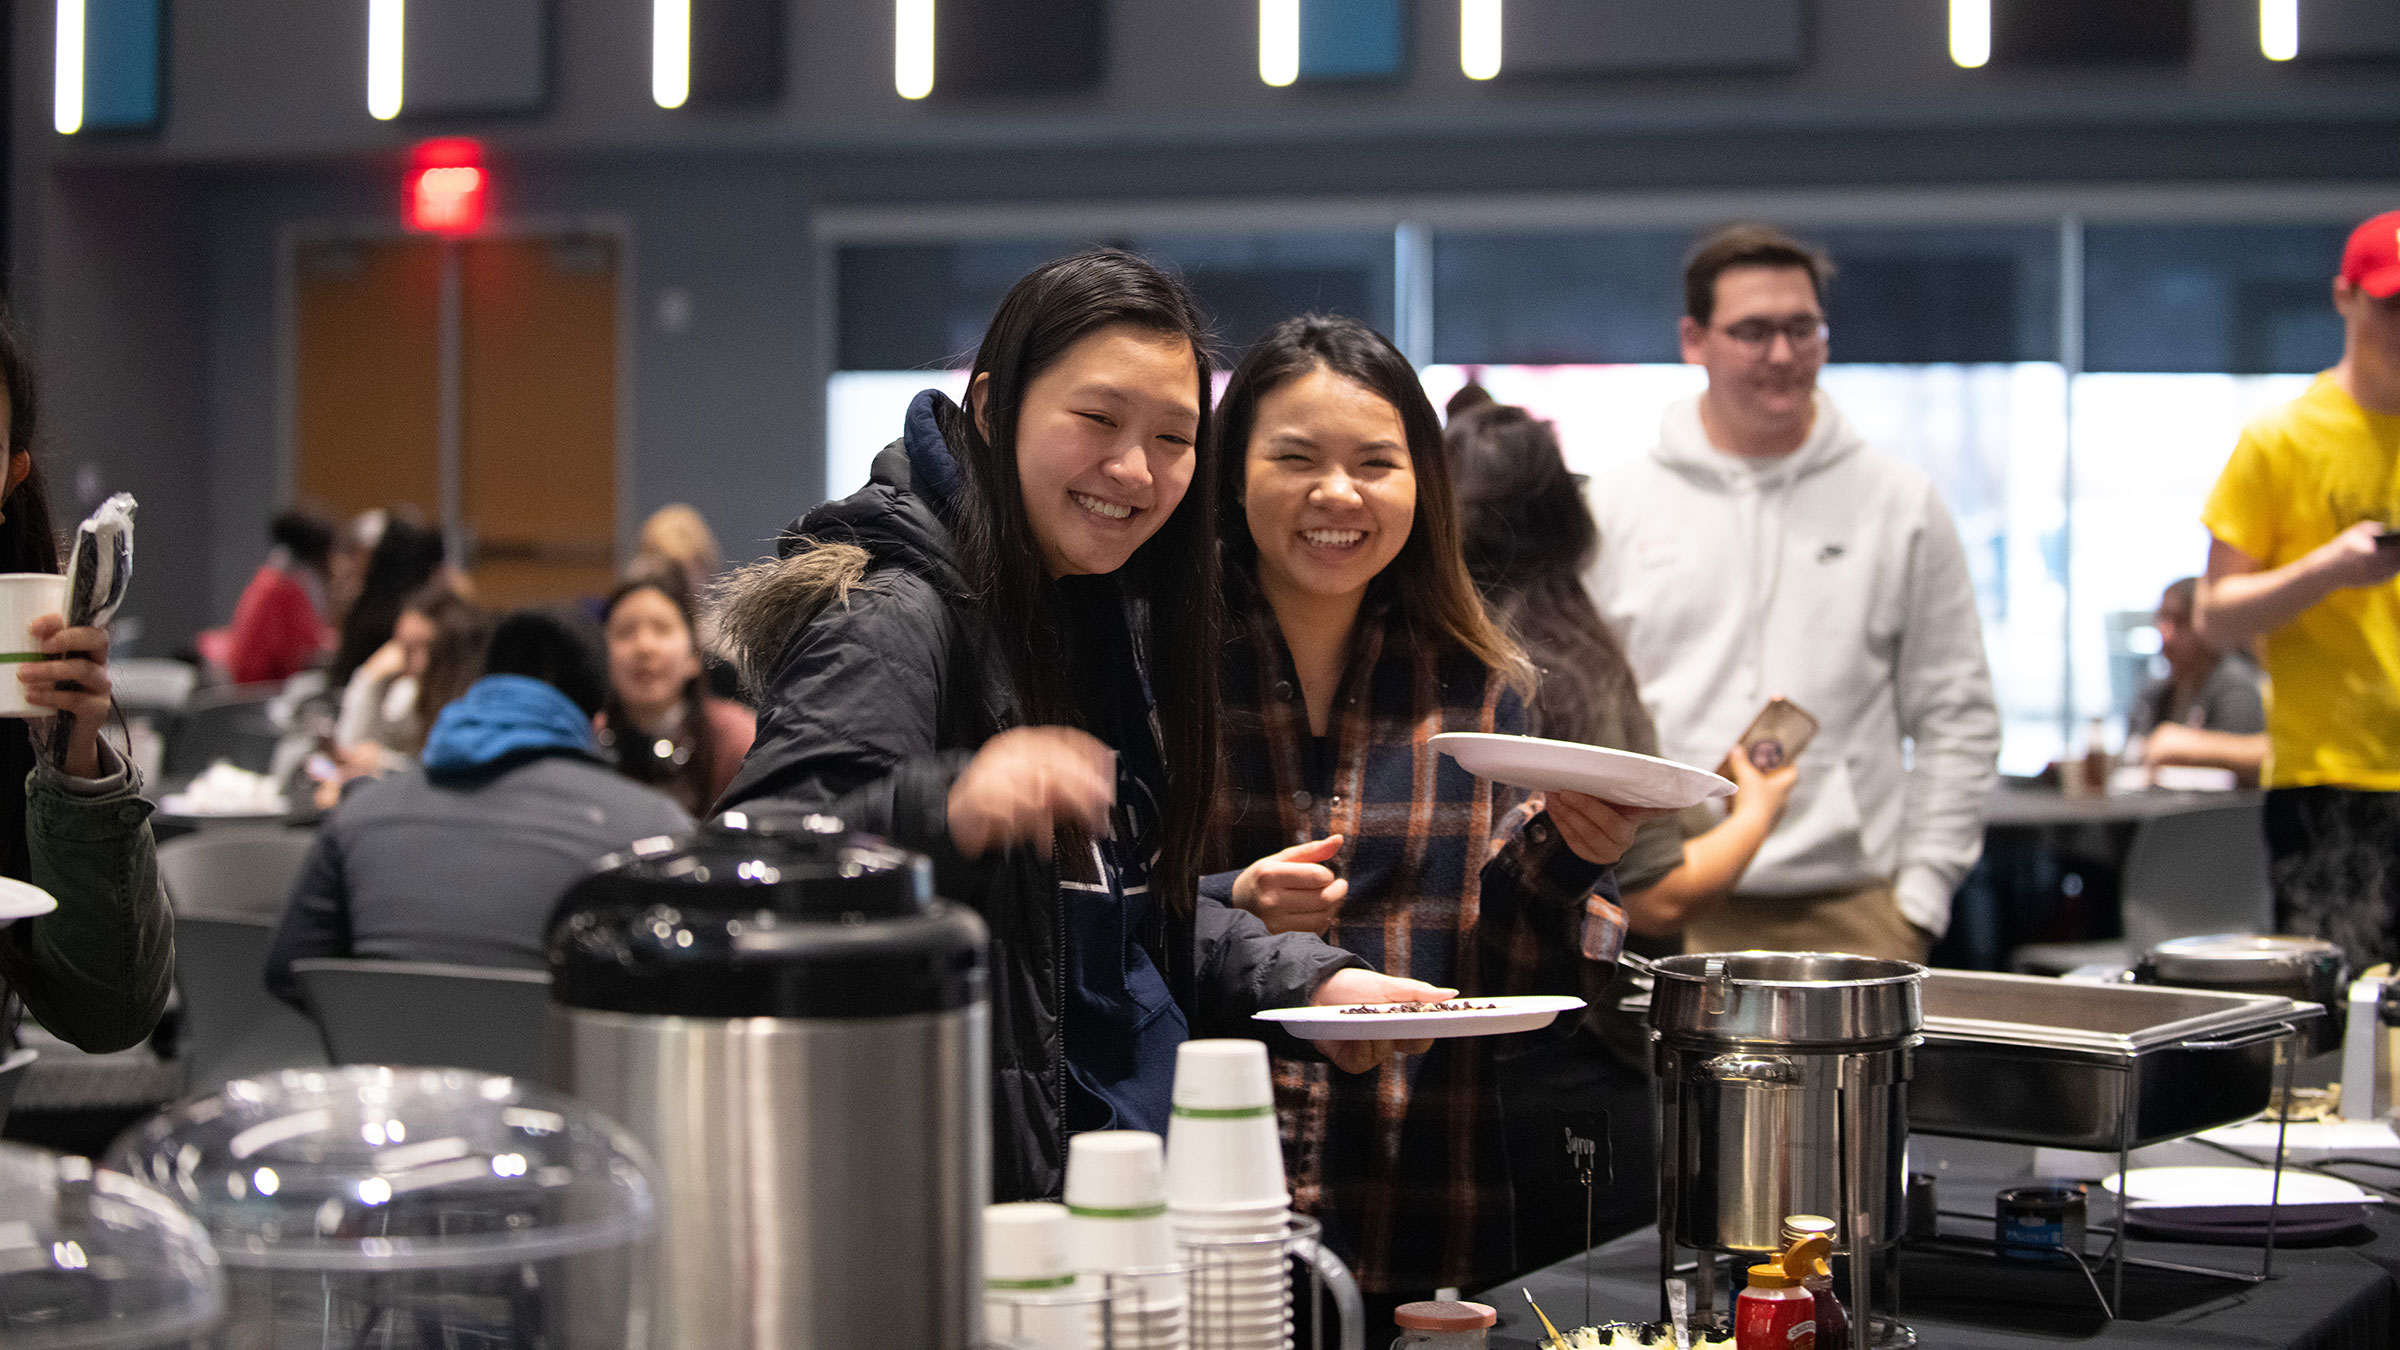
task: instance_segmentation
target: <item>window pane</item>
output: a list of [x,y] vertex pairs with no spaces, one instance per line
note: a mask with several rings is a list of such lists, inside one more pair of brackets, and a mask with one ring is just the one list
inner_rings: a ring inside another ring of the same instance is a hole
[[[1441,234],[1435,243],[1435,355],[1444,363],[1560,363],[1671,362],[1680,359],[1675,330],[1683,312],[1682,261],[1699,232],[1675,230],[1534,234]],[[2043,228],[1947,227],[1797,231],[1832,254],[1838,274],[1826,298],[1836,359],[1849,363],[2012,362],[2056,359],[2057,247],[2055,231]]]
[[1180,271],[1198,295],[1228,351],[1237,353],[1274,323],[1297,313],[1318,312],[1348,315],[1389,332],[1393,305],[1393,241],[1387,233],[1364,232],[1326,235],[1228,236],[1169,235],[960,243],[850,244],[837,249],[837,370],[894,371],[966,366],[1007,289],[1030,269],[1083,247],[1105,243],[1126,247]]
[[2261,374],[2314,372],[2338,361],[2342,343],[2341,323],[2331,308],[2330,291],[2349,226],[2095,226],[2086,231],[2086,369],[2091,371]]

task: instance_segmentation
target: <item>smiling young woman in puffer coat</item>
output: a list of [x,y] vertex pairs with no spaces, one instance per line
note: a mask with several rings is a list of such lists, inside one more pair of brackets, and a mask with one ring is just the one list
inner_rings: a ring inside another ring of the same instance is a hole
[[[819,808],[933,858],[939,892],[978,908],[992,930],[995,1199],[1032,1199],[1061,1191],[1067,1134],[1093,1128],[1166,1129],[1175,1047],[1190,1035],[1258,1035],[1250,1014],[1265,1007],[1439,998],[1448,991],[1381,976],[1310,935],[1271,936],[1254,916],[1196,896],[1201,840],[1216,782],[1215,676],[1219,620],[1212,499],[1189,488],[1213,469],[1203,322],[1183,285],[1131,254],[1101,249],[1042,266],[1011,289],[978,351],[964,409],[933,390],[920,395],[862,491],[809,513],[785,532],[778,559],[737,573],[717,606],[718,641],[761,693],[757,740],[719,808],[773,801]],[[1389,1048],[1354,1043],[1326,1052],[1364,1069]]]

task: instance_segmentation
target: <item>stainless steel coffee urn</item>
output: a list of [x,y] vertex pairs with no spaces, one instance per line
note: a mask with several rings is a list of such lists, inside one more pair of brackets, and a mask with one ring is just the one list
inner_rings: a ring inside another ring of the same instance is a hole
[[970,910],[934,898],[929,862],[816,815],[770,820],[729,812],[683,841],[654,840],[607,862],[564,894],[553,917],[549,956],[554,982],[548,1065],[553,1083],[623,1125],[651,1149],[663,1182],[656,1258],[662,1319],[652,1342],[663,1350],[848,1350],[872,1344],[962,1350],[981,1341],[980,1211],[990,1192],[985,926]]
[[[1754,1257],[1779,1250],[1786,1215],[1831,1215],[1837,1227],[1836,1251],[1852,1257],[1849,1299],[1855,1326],[1867,1327],[1874,1259],[1903,1236],[1902,1186],[1907,1134],[1906,1087],[1922,1024],[1923,967],[1900,961],[1821,953],[1742,952],[1676,956],[1653,962],[1650,1019],[1661,1098],[1660,1232],[1663,1265],[1670,1276],[1681,1248]],[[1697,1306],[1713,1305],[1715,1261],[1699,1264]]]

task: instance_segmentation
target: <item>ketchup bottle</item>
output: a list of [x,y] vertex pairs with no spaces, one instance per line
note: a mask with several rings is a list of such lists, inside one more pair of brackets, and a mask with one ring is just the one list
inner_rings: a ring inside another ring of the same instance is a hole
[[1755,1265],[1749,1268],[1747,1286],[1737,1298],[1735,1313],[1736,1350],[1816,1350],[1816,1295],[1803,1286],[1800,1271],[1810,1270],[1830,1252],[1830,1240],[1813,1235],[1793,1245],[1778,1262]]

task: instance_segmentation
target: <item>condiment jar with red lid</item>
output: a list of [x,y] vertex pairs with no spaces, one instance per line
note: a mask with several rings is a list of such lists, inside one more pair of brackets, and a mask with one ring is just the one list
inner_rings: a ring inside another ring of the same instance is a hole
[[1392,1350],[1487,1350],[1489,1328],[1497,1323],[1496,1309],[1480,1303],[1442,1300],[1407,1303],[1395,1309],[1395,1321],[1403,1334],[1392,1343]]

